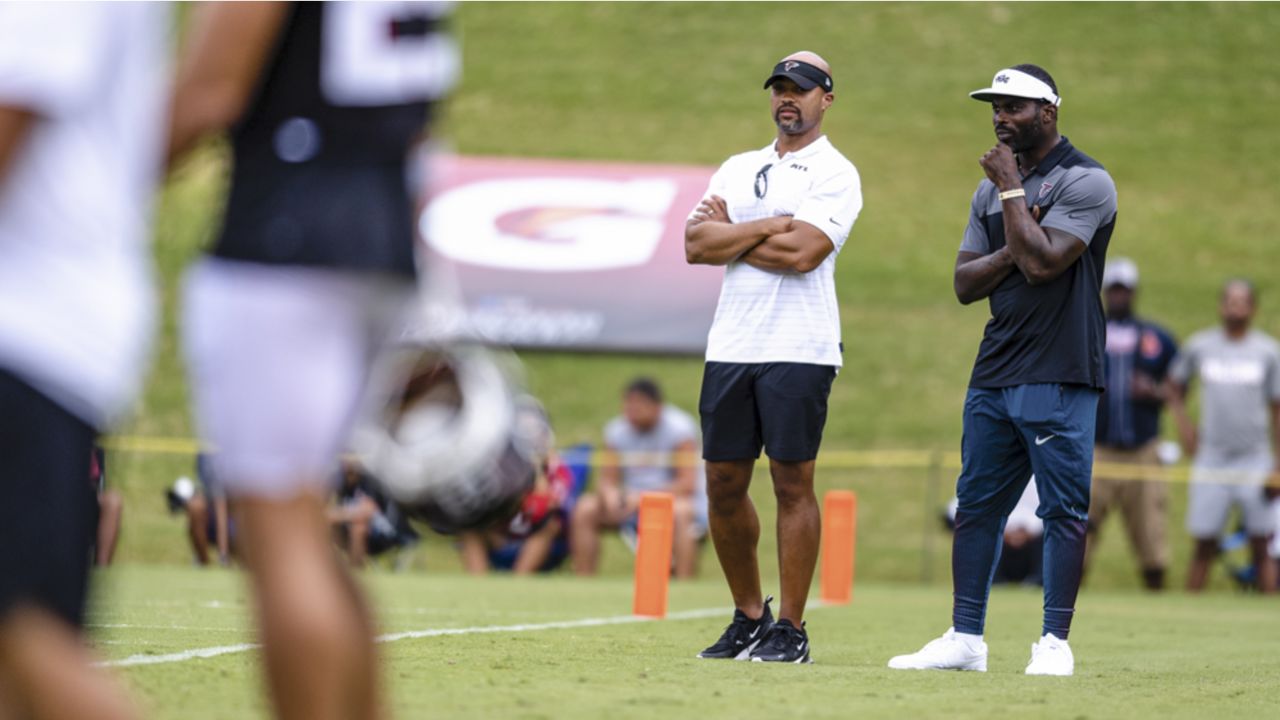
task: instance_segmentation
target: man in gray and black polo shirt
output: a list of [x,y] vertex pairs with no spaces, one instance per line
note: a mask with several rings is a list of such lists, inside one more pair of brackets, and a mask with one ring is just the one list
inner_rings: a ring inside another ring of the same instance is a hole
[[971,98],[990,103],[997,144],[979,160],[986,175],[977,188],[955,268],[954,289],[963,305],[988,297],[991,315],[974,366],[964,410],[964,430],[953,553],[953,628],[915,654],[894,657],[888,665],[897,669],[986,669],[987,649],[982,636],[992,574],[1005,521],[1033,473],[1040,496],[1038,515],[1045,521],[1044,625],[1026,674],[1071,675],[1074,664],[1067,637],[1082,573],[1098,398],[1104,383],[1104,316],[1099,295],[1106,253],[1116,218],[1116,191],[1108,172],[1057,132],[1060,99],[1053,77],[1036,65],[1019,65],[996,72],[991,87],[972,92]]

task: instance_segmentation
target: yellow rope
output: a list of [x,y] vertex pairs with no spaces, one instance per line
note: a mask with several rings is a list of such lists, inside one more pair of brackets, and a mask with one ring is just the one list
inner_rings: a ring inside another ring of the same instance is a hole
[[[960,471],[960,453],[909,449],[885,450],[828,450],[820,452],[816,462],[820,469],[903,469]],[[1191,468],[1185,465],[1164,466],[1095,462],[1093,478],[1120,481],[1154,481],[1183,484],[1190,482]],[[113,452],[194,456],[202,447],[197,439],[118,435],[105,437],[100,442],[105,449]],[[622,466],[624,459],[645,464],[658,464],[667,461],[651,456],[614,453],[592,449],[586,465],[594,469]],[[676,453],[669,464],[675,468],[701,464],[703,460],[695,453]],[[1274,472],[1266,483],[1272,487],[1280,487],[1280,472]],[[1241,474],[1225,472],[1220,481],[1228,482]],[[757,465],[767,467],[768,459],[762,456]]]

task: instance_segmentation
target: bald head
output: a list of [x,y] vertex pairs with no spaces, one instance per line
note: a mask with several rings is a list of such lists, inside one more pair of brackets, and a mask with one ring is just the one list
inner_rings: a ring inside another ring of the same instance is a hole
[[1224,284],[1221,292],[1219,309],[1221,318],[1229,334],[1236,335],[1246,332],[1250,325],[1256,310],[1257,302],[1257,292],[1252,282],[1243,278],[1234,278],[1229,280]]
[[810,51],[798,51],[787,56],[780,61],[781,62],[792,60],[806,63],[817,67],[833,77],[830,66],[822,57],[815,53]]
[[1220,297],[1224,299],[1230,295],[1235,294],[1240,294],[1251,303],[1256,303],[1256,288],[1253,282],[1243,277],[1237,277],[1226,280],[1222,287]]

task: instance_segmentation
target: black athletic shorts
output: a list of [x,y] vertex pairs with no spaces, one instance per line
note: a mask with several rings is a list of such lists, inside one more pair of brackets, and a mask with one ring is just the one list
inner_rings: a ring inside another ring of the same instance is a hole
[[0,368],[0,489],[4,493],[0,506],[0,619],[16,606],[27,604],[48,610],[77,627],[82,623],[94,530],[98,512],[97,495],[90,482],[90,461],[95,433],[89,425],[12,374]]
[[703,438],[703,459],[716,462],[759,458],[762,447],[771,459],[786,462],[800,462],[814,459],[818,451],[827,414],[827,401],[837,368],[830,366],[801,363],[767,363],[749,364],[708,362],[705,367],[699,406]]

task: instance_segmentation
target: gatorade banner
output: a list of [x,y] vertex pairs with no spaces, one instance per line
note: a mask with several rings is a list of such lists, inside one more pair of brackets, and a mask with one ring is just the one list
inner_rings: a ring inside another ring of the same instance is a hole
[[445,156],[432,159],[430,201],[418,227],[425,244],[426,275],[432,296],[452,299],[431,313],[431,323],[450,325],[449,333],[472,335],[489,342],[521,348],[568,349],[702,354],[716,304],[724,269],[686,264],[682,236],[687,216],[700,199],[714,170],[702,167]]

